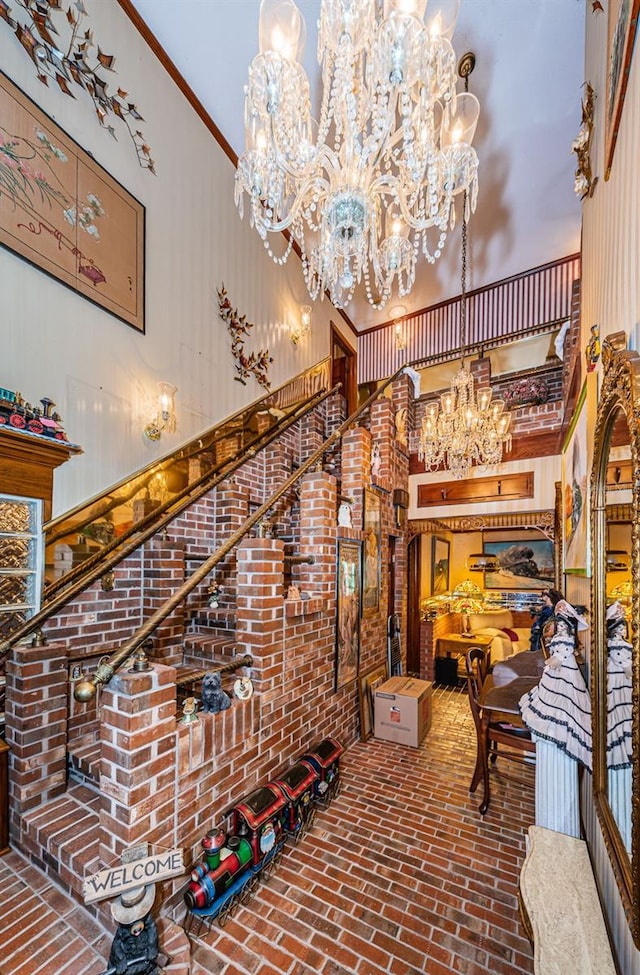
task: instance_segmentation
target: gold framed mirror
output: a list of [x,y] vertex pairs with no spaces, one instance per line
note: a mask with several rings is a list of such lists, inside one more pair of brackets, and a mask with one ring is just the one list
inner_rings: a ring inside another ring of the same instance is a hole
[[[640,652],[639,603],[637,589],[640,567],[640,355],[627,349],[625,333],[617,332],[605,339],[602,350],[603,380],[598,406],[591,479],[592,555],[592,657],[593,773],[594,803],[635,945],[640,948],[640,771],[639,656]],[[618,620],[617,630],[611,625]]]

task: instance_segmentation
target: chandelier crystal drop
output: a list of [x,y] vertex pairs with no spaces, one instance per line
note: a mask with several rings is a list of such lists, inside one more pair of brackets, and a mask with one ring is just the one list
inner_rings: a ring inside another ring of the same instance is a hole
[[[335,307],[345,307],[362,280],[371,305],[382,309],[395,289],[401,297],[412,291],[419,254],[432,264],[440,256],[449,229],[455,224],[455,197],[464,192],[466,219],[476,207],[478,157],[471,145],[480,109],[475,95],[456,93],[457,63],[451,40],[461,0],[371,0],[322,0],[318,36],[318,59],[322,69],[322,97],[317,121],[313,118],[309,80],[300,62],[305,36],[304,19],[293,0],[262,0],[260,10],[260,51],[251,64],[245,94],[246,147],[239,160],[234,198],[242,216],[245,192],[250,202],[250,218],[275,263],[284,264],[295,242],[300,249],[307,288],[313,300],[327,291]],[[280,256],[273,252],[268,235],[288,230],[289,242]]]

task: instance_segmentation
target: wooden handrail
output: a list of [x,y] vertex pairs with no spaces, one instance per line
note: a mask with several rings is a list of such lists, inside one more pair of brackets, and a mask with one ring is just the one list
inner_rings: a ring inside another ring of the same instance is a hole
[[[69,580],[70,573],[61,581],[69,584],[50,598],[39,612],[13,631],[0,645],[0,661],[11,647],[37,629],[47,620],[96,580],[112,569],[148,539],[164,528],[186,507],[214,488],[245,462],[247,453],[253,454],[267,446],[276,439],[294,423],[338,389],[339,385],[332,390],[325,390],[315,394],[301,406],[294,407],[290,415],[281,420],[266,434],[261,435],[257,442],[229,461],[221,472],[216,468],[208,472],[177,495],[167,504],[168,509],[158,518],[158,509],[136,524],[130,534],[116,540],[110,553],[105,559],[105,550],[101,550],[89,559],[84,561],[73,574],[73,579]],[[179,496],[182,500],[178,507],[174,507]]]
[[319,448],[315,451],[287,478],[276,492],[268,499],[207,559],[203,562],[171,597],[113,654],[99,665],[91,679],[77,684],[73,696],[79,701],[88,701],[94,696],[98,685],[108,683],[115,672],[131,655],[178,606],[186,597],[212,570],[248,533],[295,484],[303,474],[319,462],[328,448],[341,438],[343,434],[398,377],[405,371],[406,367],[402,366],[370,395],[365,402],[334,430]]

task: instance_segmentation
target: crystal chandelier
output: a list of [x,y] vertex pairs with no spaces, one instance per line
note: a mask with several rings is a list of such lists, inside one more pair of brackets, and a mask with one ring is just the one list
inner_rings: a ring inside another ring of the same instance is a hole
[[[492,390],[486,387],[475,392],[473,375],[464,360],[466,337],[466,273],[467,229],[466,218],[463,211],[460,314],[461,364],[449,391],[440,396],[440,405],[436,399],[427,403],[421,427],[417,454],[427,470],[437,469],[443,464],[453,477],[460,479],[468,474],[474,462],[479,466],[493,466],[502,460],[503,450],[511,448],[510,413],[505,411],[504,401],[492,398]],[[468,71],[464,83],[468,85]]]
[[[295,242],[300,249],[307,288],[313,300],[327,291],[335,307],[345,307],[362,279],[370,304],[382,309],[396,284],[398,295],[408,295],[413,286],[419,253],[434,264],[455,221],[455,196],[465,192],[466,218],[476,205],[478,157],[471,145],[479,113],[478,99],[469,93],[456,95],[456,58],[451,42],[461,0],[428,0],[406,0],[321,0],[317,56],[322,68],[322,96],[318,120],[312,118],[309,80],[300,62],[304,41],[304,19],[293,0],[262,0],[260,10],[260,51],[251,64],[245,100],[246,147],[237,164],[235,200],[242,216],[245,191],[250,200],[250,218],[275,263],[284,264]],[[288,243],[281,256],[274,253],[267,235],[289,230]]]

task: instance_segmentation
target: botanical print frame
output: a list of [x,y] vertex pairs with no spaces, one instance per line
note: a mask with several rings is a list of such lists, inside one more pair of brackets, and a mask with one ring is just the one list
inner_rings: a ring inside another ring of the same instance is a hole
[[431,592],[432,596],[441,595],[449,591],[449,572],[450,544],[448,540],[433,536],[432,541],[431,584]]
[[47,115],[4,75],[0,73],[0,244],[139,331],[144,333],[144,207],[81,148]]
[[551,539],[523,537],[512,540],[483,541],[483,552],[498,557],[499,567],[496,571],[484,571],[484,588],[502,590],[540,590],[547,587],[554,587],[555,579],[554,543]]
[[629,75],[640,8],[640,0],[609,0],[607,6],[608,34],[605,114],[605,179],[609,178],[616,142],[621,120],[624,101]]
[[367,614],[377,611],[379,607],[381,578],[381,499],[377,493],[365,487],[364,492],[363,515],[364,546],[363,581],[363,614]]
[[374,694],[377,687],[387,679],[387,665],[384,663],[371,668],[366,673],[358,675],[358,683],[361,739],[366,740],[372,736],[374,729]]
[[358,541],[338,539],[336,631],[335,690],[337,690],[355,680],[358,674],[360,641],[361,584],[361,561],[362,545]]
[[588,462],[588,438],[587,381],[585,381],[579,397],[563,448],[562,461],[562,512],[563,534],[563,567],[565,572],[587,575],[589,564],[589,519]]

